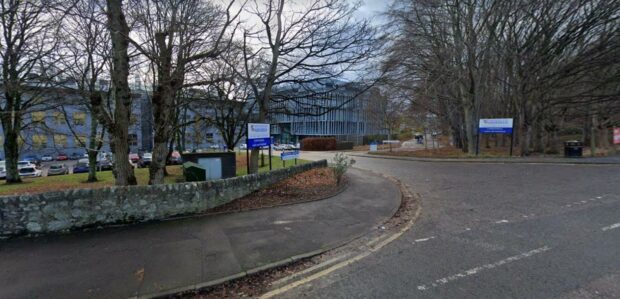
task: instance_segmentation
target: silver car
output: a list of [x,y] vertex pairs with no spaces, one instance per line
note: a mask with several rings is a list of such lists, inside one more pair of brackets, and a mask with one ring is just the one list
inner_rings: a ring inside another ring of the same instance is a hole
[[63,164],[54,164],[49,167],[47,174],[48,176],[57,175],[64,175],[69,173],[68,168]]

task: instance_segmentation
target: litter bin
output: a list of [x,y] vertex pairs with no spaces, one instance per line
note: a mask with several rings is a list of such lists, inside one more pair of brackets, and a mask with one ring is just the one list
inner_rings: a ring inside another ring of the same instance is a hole
[[564,144],[564,156],[569,158],[582,157],[583,153],[583,143],[580,141],[573,140],[571,141],[565,141]]

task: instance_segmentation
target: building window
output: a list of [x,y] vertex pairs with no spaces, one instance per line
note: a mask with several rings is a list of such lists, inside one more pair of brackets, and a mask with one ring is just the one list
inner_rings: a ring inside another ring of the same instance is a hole
[[212,143],[214,140],[214,134],[212,133],[206,133],[206,141]]
[[66,135],[59,134],[55,134],[53,138],[54,140],[54,145],[57,147],[63,147],[63,148],[68,146],[68,142],[67,137]]
[[33,112],[32,115],[32,121],[35,123],[43,123],[45,119],[45,112],[41,111],[37,112]]
[[54,112],[53,115],[54,123],[57,125],[62,125],[66,123],[65,121],[65,117],[63,113],[61,112]]
[[75,141],[76,141],[76,144],[74,145],[81,147],[87,147],[88,145],[88,137],[85,135],[78,135]]
[[82,112],[74,112],[73,115],[73,121],[74,125],[81,126],[85,125],[86,119],[86,113]]
[[130,119],[130,125],[133,126],[137,124],[138,124],[138,116],[135,114],[131,114]]
[[35,149],[42,149],[46,147],[47,145],[47,136],[45,135],[33,135],[32,141],[34,150]]
[[138,139],[137,134],[129,134],[128,137],[128,142],[129,146],[137,146],[138,144]]

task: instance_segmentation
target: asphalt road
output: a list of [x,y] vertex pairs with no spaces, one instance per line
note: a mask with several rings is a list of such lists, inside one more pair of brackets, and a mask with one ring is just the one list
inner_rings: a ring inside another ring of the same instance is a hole
[[[590,165],[515,164],[435,163],[356,157],[356,167],[368,169],[396,176],[422,197],[422,214],[412,229],[395,241],[374,254],[352,264],[283,294],[282,298],[620,298],[620,165],[595,166]],[[317,154],[306,154],[305,158],[318,158]]]

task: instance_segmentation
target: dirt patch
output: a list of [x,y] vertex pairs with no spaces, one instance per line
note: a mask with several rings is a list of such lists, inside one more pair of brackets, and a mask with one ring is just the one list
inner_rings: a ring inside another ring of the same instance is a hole
[[307,171],[275,184],[265,189],[260,190],[221,206],[208,210],[207,213],[217,213],[242,211],[274,206],[321,199],[337,193],[344,188],[346,181],[338,184],[332,168],[325,167]]

